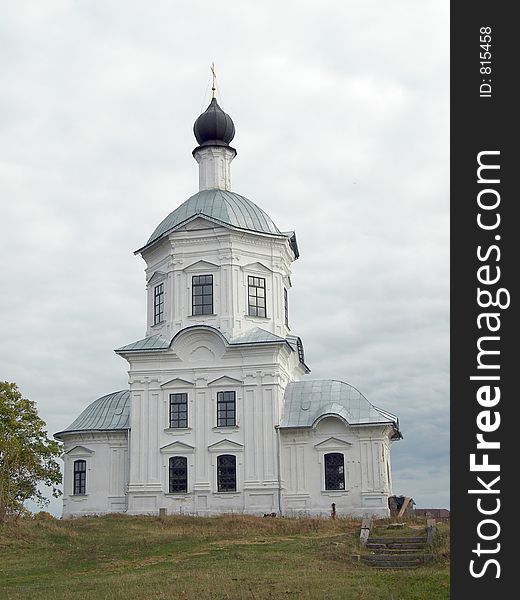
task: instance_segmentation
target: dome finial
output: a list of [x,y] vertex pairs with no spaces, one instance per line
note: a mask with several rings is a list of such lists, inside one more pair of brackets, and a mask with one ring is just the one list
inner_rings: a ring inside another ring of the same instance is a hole
[[199,166],[199,190],[216,189],[231,190],[230,175],[230,163],[236,155],[236,150],[229,145],[235,134],[234,124],[230,116],[223,111],[219,105],[215,96],[216,90],[216,76],[214,62],[210,67],[213,80],[212,89],[212,98],[208,107],[195,121],[193,129],[195,137],[199,145],[193,150],[193,155]]
[[212,98],[216,98],[216,75],[214,66],[214,62],[213,62],[210,68],[212,75]]

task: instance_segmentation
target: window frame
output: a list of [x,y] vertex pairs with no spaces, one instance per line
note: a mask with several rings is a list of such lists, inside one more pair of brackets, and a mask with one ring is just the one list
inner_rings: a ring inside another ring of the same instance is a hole
[[[247,284],[247,291],[248,297],[247,301],[248,311],[248,316],[260,318],[268,318],[267,313],[267,287],[266,278],[255,276],[257,275],[248,275]],[[258,313],[263,310],[263,315]],[[262,281],[264,285],[260,285]],[[263,301],[263,306],[260,305]]]
[[[223,390],[221,391],[217,391],[217,403],[216,401],[217,412],[216,427],[237,427],[237,411],[236,390]],[[233,422],[228,424],[230,409],[228,405],[232,403],[233,407],[232,409],[233,413]],[[221,412],[225,412],[224,422],[221,421]],[[232,395],[232,398],[226,397],[227,394]],[[227,405],[222,409],[223,404]]]
[[[168,494],[188,494],[189,465],[188,458],[184,456],[175,455],[168,458]],[[180,470],[184,470],[184,476],[179,479],[184,482],[183,489],[173,489],[173,472],[175,469]],[[174,466],[173,463],[175,460],[183,462],[183,466]]]
[[[86,495],[86,484],[87,462],[85,459],[76,459],[73,463],[73,496],[82,496]],[[77,468],[81,465],[83,468],[81,469]]]
[[[173,392],[169,393],[168,412],[168,425],[170,429],[187,429],[189,426],[189,411],[188,394],[185,392]],[[178,411],[176,417],[172,414],[172,408],[175,406],[185,406],[184,410]],[[183,397],[183,403],[174,403],[173,400],[175,396],[179,397]],[[185,413],[185,418],[180,419],[179,412]],[[180,423],[182,419],[185,424],[173,424],[176,419]]]
[[[214,315],[214,278],[212,273],[206,274],[192,275],[191,299],[192,311],[192,316],[209,316]],[[200,278],[210,278],[210,282],[205,281],[200,283]],[[201,304],[195,304],[195,298],[201,298]],[[206,286],[211,288],[211,292],[203,292]],[[205,312],[204,309],[205,305],[210,307],[210,312]],[[211,298],[211,302],[205,302],[205,298],[209,297]],[[201,308],[203,312],[196,312],[196,307]],[[199,291],[201,287],[200,293],[194,293]]]
[[153,326],[156,326],[164,321],[164,282],[161,282],[153,287]]
[[[216,460],[216,469],[217,491],[219,493],[235,493],[238,491],[237,470],[237,459],[236,455],[230,454],[218,454]],[[230,477],[230,475],[222,475],[222,469],[232,469],[233,490],[230,486],[222,486],[222,477]],[[231,465],[223,465],[219,464],[225,459],[230,459]]]
[[[326,452],[323,457],[324,475],[324,491],[331,492],[342,492],[346,491],[345,470],[345,455],[341,452],[333,452]],[[341,457],[341,464],[333,465],[327,465],[329,457],[335,457],[333,458]],[[338,479],[337,486],[339,487],[330,487],[329,485],[331,477],[337,477],[342,476]],[[337,474],[331,473],[331,469],[337,469]]]

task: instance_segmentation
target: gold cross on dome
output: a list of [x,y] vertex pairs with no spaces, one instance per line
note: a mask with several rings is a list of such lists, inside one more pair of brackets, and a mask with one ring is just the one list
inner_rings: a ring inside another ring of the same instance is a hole
[[214,63],[213,62],[210,68],[212,75],[212,98],[214,98],[217,96],[215,95],[216,89],[216,75],[214,65]]

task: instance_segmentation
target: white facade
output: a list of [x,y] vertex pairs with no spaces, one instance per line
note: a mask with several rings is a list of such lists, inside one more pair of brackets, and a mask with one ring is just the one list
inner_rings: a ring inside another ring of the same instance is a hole
[[[400,437],[396,418],[372,406],[356,389],[340,382],[309,382],[300,339],[290,333],[288,316],[291,264],[298,256],[294,233],[281,233],[263,211],[243,197],[230,192],[229,166],[236,153],[224,135],[206,142],[202,126],[195,130],[200,145],[193,153],[199,165],[199,192],[167,217],[140,252],[146,263],[147,309],[145,338],[116,350],[129,364],[129,390],[111,394],[92,403],[68,429],[55,435],[64,442],[64,516],[106,512],[151,513],[164,509],[170,514],[183,513],[203,515],[230,512],[293,514],[329,514],[333,502],[339,514],[388,514],[387,498],[391,495],[390,442]],[[221,109],[212,101],[213,112]]]

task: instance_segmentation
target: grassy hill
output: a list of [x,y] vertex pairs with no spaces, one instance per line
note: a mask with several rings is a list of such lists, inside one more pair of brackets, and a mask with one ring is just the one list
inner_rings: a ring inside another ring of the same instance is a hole
[[427,566],[416,569],[395,571],[376,570],[351,560],[350,556],[360,552],[358,544],[360,522],[351,520],[261,518],[239,515],[205,518],[179,516],[163,517],[135,517],[110,515],[69,520],[26,519],[0,526],[0,599],[21,599],[66,600],[70,599],[97,600],[127,599],[230,600],[292,599],[299,600],[443,600],[449,599],[448,526],[441,526],[436,560]]

